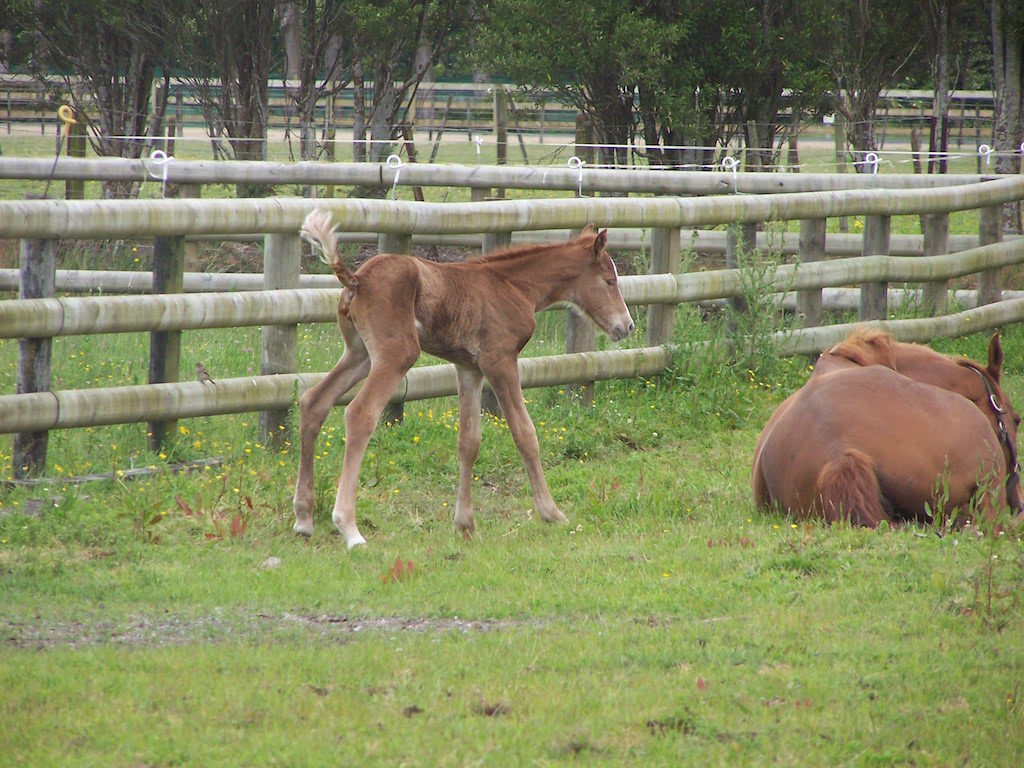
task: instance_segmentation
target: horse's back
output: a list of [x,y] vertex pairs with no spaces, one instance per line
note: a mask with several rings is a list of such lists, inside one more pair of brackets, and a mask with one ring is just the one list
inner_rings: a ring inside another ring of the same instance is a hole
[[892,515],[902,519],[923,519],[927,505],[935,504],[936,484],[946,472],[957,486],[949,492],[957,497],[974,492],[978,474],[998,467],[1002,452],[985,418],[971,402],[956,394],[916,382],[880,365],[847,368],[813,378],[771,419],[755,457],[755,500],[759,505],[768,501],[799,516],[845,517],[870,526]]

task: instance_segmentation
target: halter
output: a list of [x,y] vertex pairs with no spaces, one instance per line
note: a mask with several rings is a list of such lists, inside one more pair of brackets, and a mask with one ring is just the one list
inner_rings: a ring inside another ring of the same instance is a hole
[[1006,411],[1004,407],[999,403],[989,378],[979,367],[963,361],[961,365],[979,375],[983,382],[988,396],[988,402],[994,414],[997,426],[998,437],[1001,443],[1005,446],[1008,453],[1006,488],[1007,499],[1014,511],[1018,514],[1024,512],[1024,505],[1020,501],[1010,502],[1010,499],[1016,498],[1012,492],[1021,482],[1021,467],[1018,459],[1016,447],[1009,434],[1004,418]]

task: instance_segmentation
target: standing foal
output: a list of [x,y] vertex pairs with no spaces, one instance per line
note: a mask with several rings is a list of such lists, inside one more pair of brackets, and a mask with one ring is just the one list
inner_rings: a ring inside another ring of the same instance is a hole
[[590,226],[579,236],[564,243],[514,248],[464,262],[439,264],[403,255],[378,254],[352,273],[337,252],[335,232],[328,213],[314,210],[305,220],[300,234],[321,249],[344,288],[338,305],[338,322],[346,347],[336,367],[300,398],[300,463],[294,499],[296,533],[312,535],[314,443],[331,408],[355,383],[367,379],[345,411],[345,454],[332,518],[350,549],[365,542],[356,525],[355,498],[360,464],[380,415],[402,379],[423,350],[455,364],[459,402],[459,478],[454,523],[467,537],[475,530],[471,494],[472,469],[481,441],[481,393],[485,377],[495,392],[528,475],[537,512],[546,521],[566,520],[552,498],[543,473],[536,431],[524,405],[517,363],[518,355],[535,331],[535,313],[561,301],[577,305],[615,342],[634,331],[634,323],[618,289],[615,265],[605,250],[607,230],[596,233]]

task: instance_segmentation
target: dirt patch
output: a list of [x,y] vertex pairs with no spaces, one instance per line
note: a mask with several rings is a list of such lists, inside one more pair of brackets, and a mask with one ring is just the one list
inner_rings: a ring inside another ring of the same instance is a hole
[[537,627],[539,623],[497,619],[470,620],[457,618],[356,617],[291,613],[275,614],[262,613],[232,616],[216,613],[210,616],[185,617],[169,614],[158,617],[143,617],[121,623],[106,621],[41,622],[1,620],[0,646],[34,650],[45,650],[58,648],[73,649],[107,645],[127,647],[161,647],[244,640],[267,640],[283,634],[306,633],[324,640],[344,642],[359,633],[473,633],[501,631],[526,626]]

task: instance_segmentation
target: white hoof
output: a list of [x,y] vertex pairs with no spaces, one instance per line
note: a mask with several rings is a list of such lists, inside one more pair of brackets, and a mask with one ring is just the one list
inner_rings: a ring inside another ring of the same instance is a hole
[[343,533],[346,543],[347,549],[351,550],[357,546],[361,545],[365,546],[366,542],[363,536],[357,531],[353,533]]
[[297,534],[307,537],[311,537],[313,533],[313,524],[311,519],[307,521],[296,521],[293,527],[293,531]]

